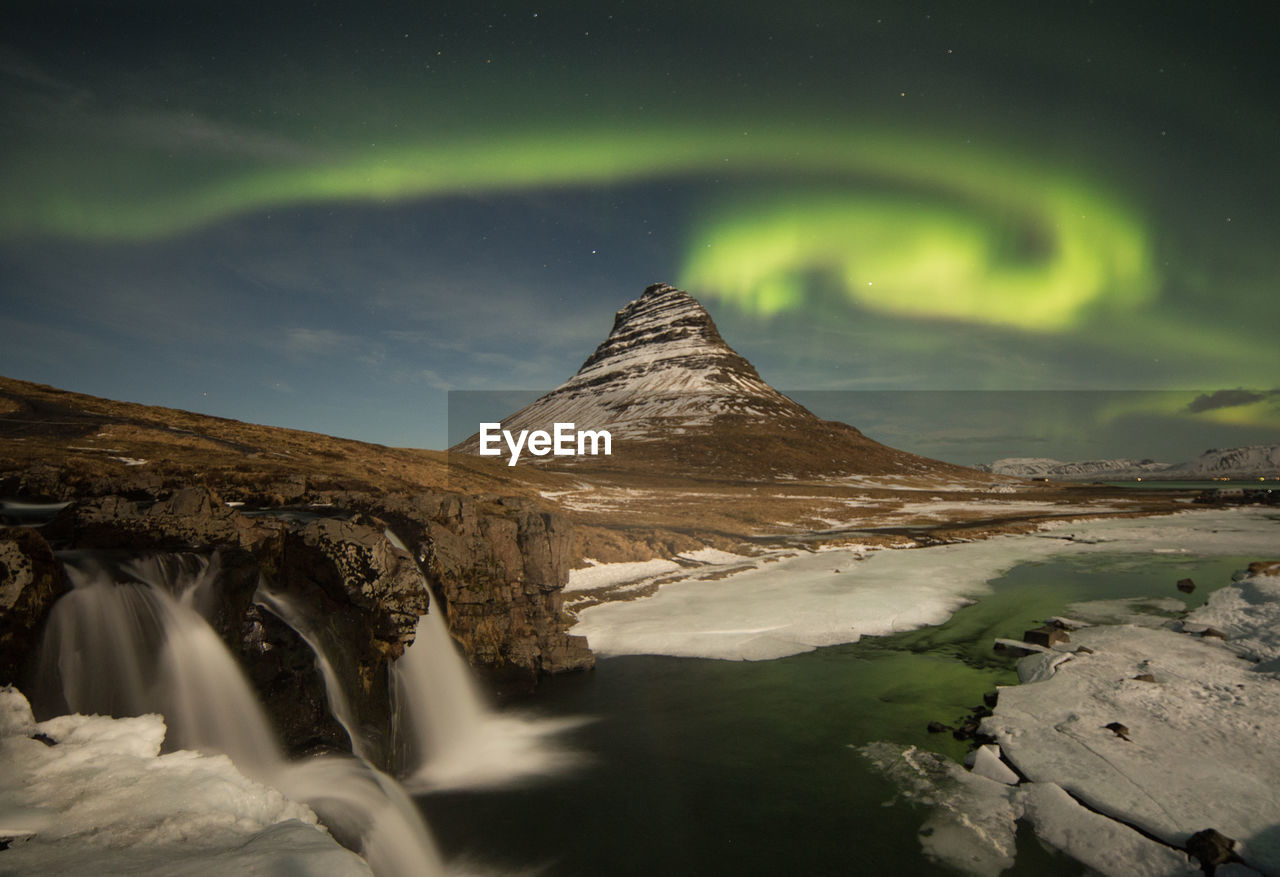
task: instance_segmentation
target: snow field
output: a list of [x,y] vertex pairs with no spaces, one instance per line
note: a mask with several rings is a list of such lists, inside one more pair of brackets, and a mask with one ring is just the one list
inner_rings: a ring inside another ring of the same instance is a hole
[[[838,549],[796,556],[715,580],[697,580],[707,569],[691,570],[688,578],[662,584],[655,595],[628,602],[606,603],[581,610],[571,633],[585,635],[598,655],[651,654],[743,660],[766,660],[860,639],[863,635],[884,635],[943,622],[960,608],[990,591],[987,582],[1021,562],[1075,553],[1158,552],[1172,547],[1207,555],[1244,555],[1273,548],[1277,525],[1265,513],[1255,509],[1191,511],[1157,518],[1097,520],[1049,525],[1043,534],[998,537],[978,542],[905,550]],[[636,570],[625,565],[603,565],[584,571],[605,579],[605,566],[621,577]]]

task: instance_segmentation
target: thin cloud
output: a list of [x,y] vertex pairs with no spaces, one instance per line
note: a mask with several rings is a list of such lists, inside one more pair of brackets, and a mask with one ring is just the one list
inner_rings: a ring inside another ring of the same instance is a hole
[[290,353],[302,356],[322,356],[348,353],[362,346],[362,340],[357,336],[322,328],[290,327],[283,331],[283,348]]
[[1189,403],[1186,410],[1190,413],[1201,413],[1214,410],[1248,405],[1280,394],[1280,390],[1274,390],[1266,392],[1258,392],[1237,388],[1220,390],[1198,396]]

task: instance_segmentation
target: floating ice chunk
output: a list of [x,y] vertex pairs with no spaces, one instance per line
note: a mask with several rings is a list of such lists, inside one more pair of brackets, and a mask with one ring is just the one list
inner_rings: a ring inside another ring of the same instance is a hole
[[1015,785],[1020,781],[1016,773],[1005,764],[1001,759],[999,747],[994,744],[985,744],[974,751],[970,768],[973,774],[1007,785]]
[[1045,620],[1048,625],[1057,626],[1067,630],[1075,630],[1090,626],[1089,622],[1071,618],[1059,616],[1053,616]]
[[1052,651],[1047,647],[1037,644],[1025,642],[1017,639],[999,637],[994,639],[994,646],[998,649],[1002,649],[1015,654],[1032,653],[1048,654]]
[[1135,830],[1084,807],[1054,783],[1029,783],[1018,788],[1024,818],[1031,823],[1041,840],[1101,874],[1119,877],[1175,877],[1179,875],[1201,875],[1200,869],[1191,862],[1186,854],[1145,837]]
[[1019,661],[1017,667],[1017,672],[1021,683],[1028,684],[1045,680],[1053,677],[1060,665],[1075,658],[1075,653],[1046,650],[1042,650],[1039,654],[1031,655]]
[[1016,852],[1016,821],[1020,814],[1020,806],[1014,801],[1014,790],[1008,786],[968,771],[943,756],[914,747],[878,742],[866,745],[859,750],[874,766],[897,784],[907,799],[933,806],[933,810],[918,834],[922,849],[926,857],[967,874],[993,877],[1013,866]]
[[966,770],[940,755],[889,743],[872,743],[860,750],[878,769],[897,784],[905,798],[934,808],[920,831],[920,844],[928,857],[969,875],[994,875],[1014,865],[1017,819],[1030,822],[1041,840],[1107,877],[1188,877],[1202,873],[1183,852],[1144,836],[1140,832],[1085,807],[1054,783],[1025,783],[1012,787]]

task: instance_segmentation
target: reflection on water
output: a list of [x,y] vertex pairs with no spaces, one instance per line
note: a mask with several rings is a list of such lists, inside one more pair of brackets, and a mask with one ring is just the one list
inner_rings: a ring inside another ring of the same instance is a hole
[[[983,693],[1016,681],[1011,660],[992,653],[992,638],[1014,636],[1074,601],[1131,596],[1170,596],[1198,605],[1251,559],[1147,555],[1080,556],[1018,566],[996,581],[994,594],[959,612],[945,625],[760,663],[655,657],[603,659],[593,673],[548,679],[530,703],[554,716],[589,715],[600,719],[573,732],[572,743],[594,759],[580,770],[539,784],[506,791],[432,794],[419,799],[448,857],[484,855],[484,864],[499,868],[541,866],[554,875],[951,873],[923,859],[916,834],[928,815],[918,806],[896,800],[897,792],[853,748],[876,739],[922,746],[960,759],[966,746],[945,734],[928,734],[929,720],[953,721],[981,702]],[[1079,874],[1080,866],[1044,851],[1033,837],[1020,831],[1017,865],[1009,874]],[[1191,596],[1179,594],[1174,583],[1190,576],[1199,586]]]

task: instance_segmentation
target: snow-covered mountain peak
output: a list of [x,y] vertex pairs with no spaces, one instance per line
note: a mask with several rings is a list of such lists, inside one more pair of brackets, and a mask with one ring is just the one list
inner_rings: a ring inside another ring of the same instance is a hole
[[[654,284],[616,313],[612,331],[568,381],[501,422],[507,444],[524,431],[530,436],[570,423],[579,431],[608,430],[612,441],[611,451],[555,455],[530,451],[519,463],[609,473],[610,478],[710,478],[734,482],[810,479],[828,480],[863,475],[892,475],[990,483],[987,476],[883,446],[847,424],[823,420],[768,385],[749,362],[726,344],[706,310],[692,296],[667,284]],[[453,450],[477,455],[482,448],[478,432]],[[492,441],[493,427],[486,427],[486,441]]]
[[644,294],[617,312],[611,332],[569,381],[502,422],[506,429],[546,429],[554,422],[573,422],[581,428],[610,429],[617,438],[658,439],[670,431],[710,425],[720,417],[735,416],[759,420],[818,421],[815,416],[768,385],[749,362],[725,343],[708,313],[694,297],[665,283],[649,285]]

